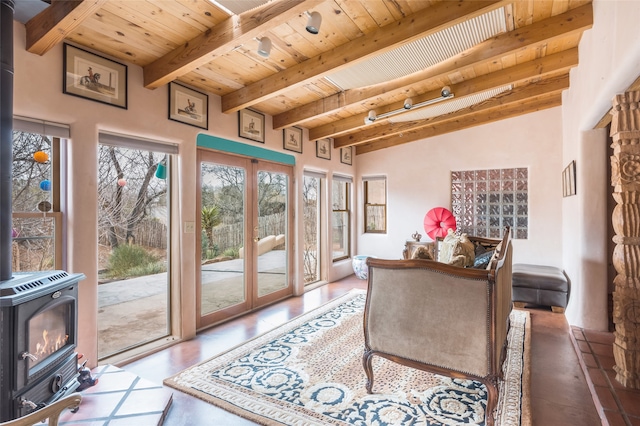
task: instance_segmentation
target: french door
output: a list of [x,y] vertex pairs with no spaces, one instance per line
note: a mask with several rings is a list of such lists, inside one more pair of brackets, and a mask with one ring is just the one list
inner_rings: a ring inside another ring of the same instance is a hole
[[197,292],[198,303],[197,316],[198,328],[202,328],[249,311],[293,294],[291,266],[290,228],[292,223],[291,196],[292,167],[250,158],[224,154],[207,150],[198,150],[199,175],[198,184],[199,189],[198,202],[200,213],[198,244],[200,256]]

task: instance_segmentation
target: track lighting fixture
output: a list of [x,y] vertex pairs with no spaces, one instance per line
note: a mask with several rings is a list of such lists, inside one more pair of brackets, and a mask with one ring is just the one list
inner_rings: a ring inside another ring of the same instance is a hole
[[370,110],[364,120],[365,124],[370,124],[374,122],[377,118],[375,111],[371,110]]
[[437,98],[432,99],[421,102],[414,105],[412,99],[408,98],[404,101],[403,108],[386,112],[379,115],[376,114],[374,110],[370,110],[364,120],[365,125],[371,124],[378,119],[386,118],[406,111],[410,109],[416,109],[443,101],[455,97],[449,86],[446,86],[441,89],[441,96]]
[[322,17],[320,13],[316,11],[312,12],[305,12],[308,17],[306,28],[307,31],[312,34],[318,34],[322,20]]
[[262,37],[259,41],[257,53],[261,56],[266,57],[264,58],[269,57],[271,51],[272,45],[272,44],[271,40],[267,37]]

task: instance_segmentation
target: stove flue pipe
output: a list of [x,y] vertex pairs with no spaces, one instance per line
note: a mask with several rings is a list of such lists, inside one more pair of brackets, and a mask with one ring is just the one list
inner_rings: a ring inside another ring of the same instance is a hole
[[13,24],[15,0],[0,0],[0,121],[0,282],[12,279],[12,151],[13,89],[14,72],[13,63]]

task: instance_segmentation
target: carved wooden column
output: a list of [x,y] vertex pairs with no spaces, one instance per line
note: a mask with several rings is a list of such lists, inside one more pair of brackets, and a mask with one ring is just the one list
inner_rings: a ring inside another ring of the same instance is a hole
[[617,273],[614,281],[615,289],[613,295],[613,320],[615,324],[615,341],[613,347],[615,362],[616,380],[626,387],[640,389],[640,108],[640,91],[635,91],[616,96],[613,103],[611,131],[613,154],[611,158],[612,172],[613,197],[617,203],[612,215],[612,221],[615,234],[613,241],[616,245],[613,256],[613,264]]

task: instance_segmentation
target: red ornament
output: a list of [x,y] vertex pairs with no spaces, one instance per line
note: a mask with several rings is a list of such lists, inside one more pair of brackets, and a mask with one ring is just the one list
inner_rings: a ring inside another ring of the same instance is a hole
[[123,178],[119,178],[117,182],[118,186],[123,187],[126,185],[126,180]]

